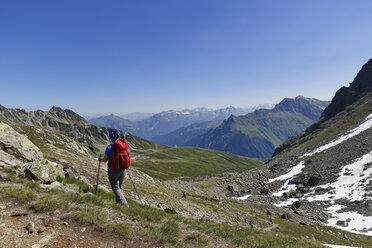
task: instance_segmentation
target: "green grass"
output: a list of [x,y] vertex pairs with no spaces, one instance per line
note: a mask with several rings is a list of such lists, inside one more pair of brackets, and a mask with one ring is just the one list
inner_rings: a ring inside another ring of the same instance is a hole
[[221,175],[221,174],[229,172],[239,172],[255,168],[263,164],[263,161],[257,159],[253,159],[228,153],[213,150],[189,147],[175,147],[163,146],[162,149],[154,150],[150,152],[143,154],[149,158],[132,164],[133,166],[155,178],[163,180],[169,180],[177,178],[185,180],[200,180],[204,178]]
[[179,240],[178,240],[181,230],[179,224],[175,221],[171,219],[169,219],[159,225],[152,225],[150,224],[146,225],[143,231],[146,235],[154,236],[159,243],[169,243],[171,244],[180,246],[179,244]]
[[209,241],[205,236],[200,234],[201,233],[194,233],[187,235],[185,238],[186,247],[207,247],[209,243]]
[[20,187],[0,187],[0,194],[13,197],[17,199],[19,201],[23,203],[28,202],[30,202],[36,199],[38,197],[37,196],[33,189],[25,187],[26,186],[22,186]]
[[101,209],[95,208],[86,208],[76,213],[76,215],[81,222],[88,224],[92,224],[99,227],[107,227],[108,223],[108,216],[106,212]]
[[60,195],[51,194],[47,194],[40,199],[30,205],[35,212],[46,212],[58,209],[67,209],[69,205],[69,202],[64,199],[64,197],[60,197]]
[[[244,247],[321,247],[321,243],[332,243],[362,247],[367,247],[370,242],[369,237],[344,232],[333,228],[325,227],[300,225],[297,223],[281,219],[278,213],[273,212],[273,222],[279,226],[271,231],[260,231],[258,227],[267,228],[266,208],[252,204],[245,205],[237,201],[226,200],[225,204],[229,208],[220,212],[224,215],[234,215],[239,212],[241,217],[246,214],[255,222],[255,228],[251,228],[244,225],[211,222],[206,219],[193,219],[181,216],[172,209],[162,210],[148,206],[144,207],[128,198],[130,209],[114,203],[113,193],[99,190],[96,195],[83,193],[69,193],[53,189],[46,189],[38,187],[36,183],[22,180],[24,186],[18,187],[8,187],[0,188],[0,194],[15,197],[23,202],[30,202],[33,209],[37,212],[45,212],[60,209],[66,209],[79,219],[83,223],[114,231],[127,238],[134,236],[146,236],[154,239],[162,244],[170,244],[177,247],[208,247],[210,238],[217,237],[226,240],[228,244]],[[218,210],[221,204],[218,200],[200,195],[188,195],[186,199],[192,202],[201,208],[214,209]],[[65,182],[76,184],[83,189],[87,188],[83,181],[68,178]],[[88,193],[94,191],[94,187],[88,186]],[[348,239],[343,239],[343,234],[347,234]],[[135,225],[130,223],[134,221]]]

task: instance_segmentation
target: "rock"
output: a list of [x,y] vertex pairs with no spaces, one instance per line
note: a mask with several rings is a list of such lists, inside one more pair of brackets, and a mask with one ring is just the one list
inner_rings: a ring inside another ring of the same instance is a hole
[[24,161],[28,161],[30,162],[36,160],[41,159],[43,155],[42,154],[38,147],[33,144],[26,136],[19,133],[7,124],[0,122],[0,148],[5,152],[15,157],[20,160]]
[[30,178],[31,179],[41,181],[45,183],[50,183],[56,181],[58,176],[62,177],[63,178],[64,177],[63,168],[62,166],[54,162],[50,162],[49,160],[44,159],[42,160],[38,160],[31,163],[26,164],[24,167],[26,176]]
[[63,169],[65,173],[65,177],[67,178],[71,178],[74,177],[74,173],[70,168],[66,167],[63,168]]
[[293,218],[293,216],[289,213],[283,213],[281,216],[282,219],[288,220],[292,220]]
[[46,227],[45,226],[41,226],[38,230],[37,233],[43,233],[46,229]]
[[31,234],[34,233],[35,226],[34,222],[30,221],[26,226],[26,229],[30,235]]
[[299,192],[298,191],[295,195],[295,198],[301,198],[303,195]]
[[301,207],[302,203],[302,201],[297,201],[293,203],[292,206],[297,209]]
[[79,186],[74,184],[68,184],[64,185],[63,189],[65,192],[74,193],[79,193]]
[[284,213],[281,215],[282,220],[283,219],[287,219],[285,220],[289,219],[289,218],[288,214]]
[[348,226],[348,222],[345,220],[338,220],[336,223],[336,225],[344,227],[347,227]]
[[238,192],[237,187],[234,185],[230,185],[226,187],[227,190],[234,194],[237,194]]
[[79,175],[77,179],[78,179],[86,183],[90,186],[92,186],[89,181],[85,176],[81,175]]
[[260,193],[262,195],[268,195],[269,194],[269,190],[266,188],[261,188]]
[[320,175],[311,175],[313,176],[309,176],[311,177],[309,178],[307,183],[306,186],[311,187],[313,187],[317,185],[321,182],[322,178]]

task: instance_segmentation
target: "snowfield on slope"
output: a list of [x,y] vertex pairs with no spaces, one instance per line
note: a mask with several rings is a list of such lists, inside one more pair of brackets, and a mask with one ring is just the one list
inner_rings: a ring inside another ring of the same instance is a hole
[[[299,199],[311,202],[326,202],[334,204],[336,200],[344,199],[349,202],[358,201],[372,200],[372,198],[366,190],[367,185],[372,184],[372,167],[368,166],[372,163],[372,150],[358,159],[353,160],[350,164],[343,166],[335,182],[322,185],[318,187],[330,190],[324,194],[316,194],[315,187],[310,188],[310,193],[305,194],[302,198],[290,198],[275,204],[280,207],[289,206]],[[337,205],[332,205],[326,209],[332,215],[328,220],[327,225],[335,227],[351,232],[372,236],[372,216],[365,216],[355,211],[347,211],[345,206]],[[364,122],[357,127],[349,131],[335,140],[327,144],[320,147],[312,152],[304,154],[300,158],[312,156],[317,153],[322,152],[343,142],[367,130],[372,127],[372,114],[366,117]],[[284,193],[296,189],[296,185],[287,184],[290,180],[302,172],[305,167],[304,161],[302,161],[292,168],[285,174],[275,178],[269,179],[268,183],[280,180],[286,180],[284,184],[279,191],[272,193],[272,196],[280,197]],[[345,225],[340,225],[341,221]]]
[[317,153],[319,153],[337,145],[355,136],[372,127],[372,114],[371,114],[366,117],[364,122],[362,124],[355,128],[349,131],[345,134],[341,136],[335,140],[327,144],[320,147],[314,151],[309,153],[307,153],[301,156],[300,158],[311,156]]

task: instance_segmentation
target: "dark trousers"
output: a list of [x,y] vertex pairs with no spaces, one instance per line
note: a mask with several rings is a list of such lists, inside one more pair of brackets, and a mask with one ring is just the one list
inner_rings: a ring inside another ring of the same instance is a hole
[[108,174],[109,181],[111,185],[111,187],[115,195],[116,199],[116,203],[119,203],[127,207],[129,207],[129,206],[124,196],[122,191],[122,187],[123,181],[125,177],[126,169],[118,169]]

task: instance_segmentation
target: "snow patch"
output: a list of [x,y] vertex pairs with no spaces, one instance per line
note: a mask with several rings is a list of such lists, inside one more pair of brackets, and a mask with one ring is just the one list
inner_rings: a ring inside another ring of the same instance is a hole
[[231,195],[228,196],[228,198],[232,199],[241,200],[245,200],[249,198],[252,194],[250,193],[243,193],[245,194],[241,194],[237,196]]
[[280,180],[284,180],[289,179],[301,173],[302,170],[305,166],[304,161],[301,161],[300,163],[295,166],[287,173],[278,177],[271,179],[268,180],[268,184],[269,183]]
[[330,148],[335,146],[355,136],[372,127],[372,114],[368,115],[363,123],[357,127],[349,131],[345,134],[341,136],[337,139],[327,144],[320,147],[314,151],[309,153],[307,153],[301,156],[301,158],[308,156],[311,156],[317,153],[319,153]]
[[324,244],[324,246],[334,248],[359,248],[357,247],[351,246],[337,245],[328,244]]
[[[357,201],[369,199],[372,199],[372,197],[364,196],[366,194],[365,187],[369,184],[372,179],[372,168],[364,169],[364,165],[372,162],[372,150],[371,152],[353,161],[353,163],[349,165],[344,166],[340,173],[338,178],[335,182],[323,185],[318,187],[325,188],[330,188],[333,189],[324,194],[319,195],[309,196],[305,199],[308,201],[321,201],[330,200],[332,201],[343,198],[349,201]],[[371,226],[372,228],[372,221]]]
[[[356,212],[352,212],[332,213],[333,218],[330,218],[327,223],[328,226],[336,227],[343,230],[359,234],[363,234],[368,236],[372,236],[372,216],[364,216],[355,211]],[[345,221],[347,222],[347,226],[343,226],[337,225],[338,220],[339,221]]]
[[282,186],[280,190],[274,193],[272,193],[272,196],[275,196],[280,197],[285,193],[296,189],[296,185],[294,184],[289,184],[289,180],[287,180],[283,186]]
[[278,207],[286,207],[291,205],[295,202],[299,200],[296,198],[290,198],[285,201],[280,202],[278,203],[273,204]]

